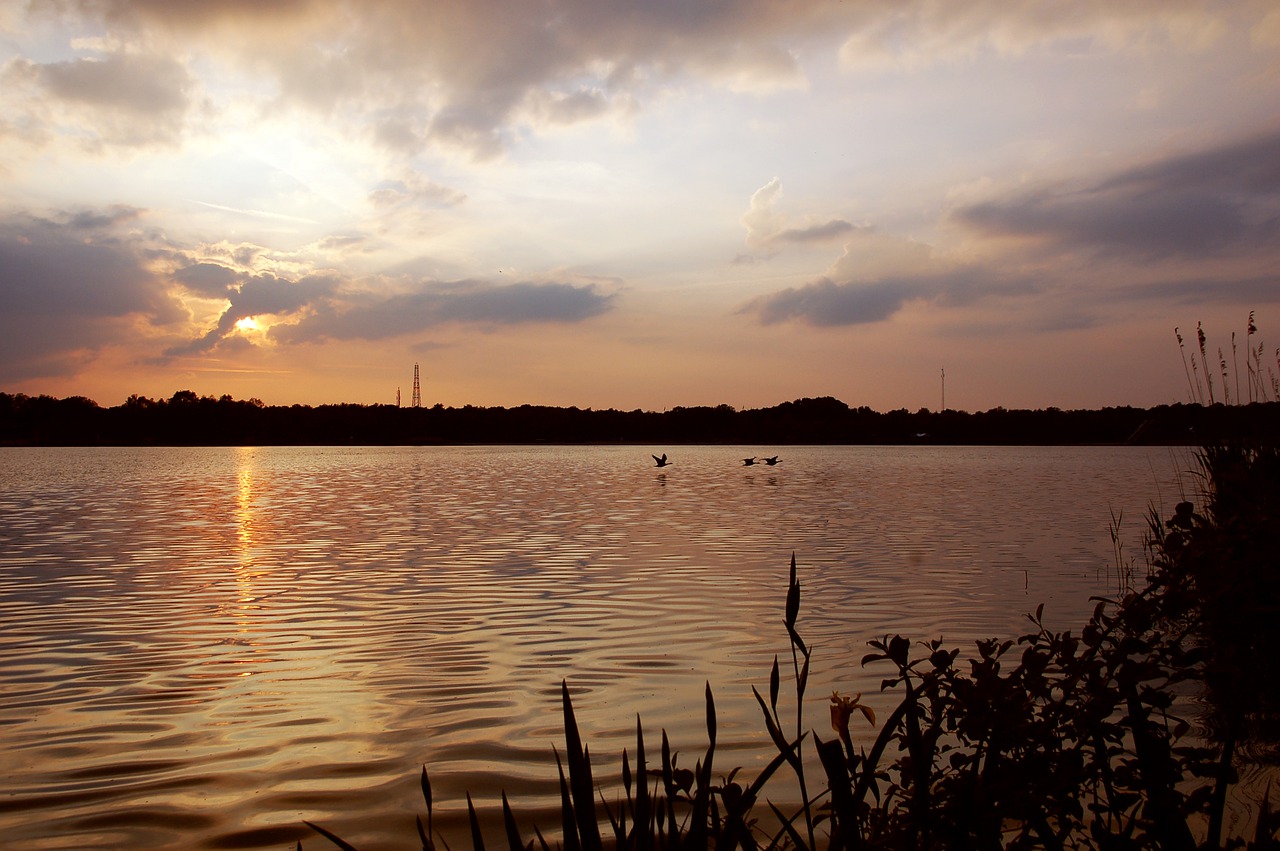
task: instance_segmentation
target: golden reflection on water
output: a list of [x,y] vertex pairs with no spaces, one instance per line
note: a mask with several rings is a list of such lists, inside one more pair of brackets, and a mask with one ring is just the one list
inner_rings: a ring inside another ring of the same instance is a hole
[[254,505],[255,489],[255,463],[256,449],[252,447],[241,447],[236,450],[237,479],[235,516],[236,526],[236,549],[237,561],[235,571],[239,595],[236,606],[242,613],[254,607],[254,580],[258,572],[255,566],[255,552],[261,543],[258,516]]

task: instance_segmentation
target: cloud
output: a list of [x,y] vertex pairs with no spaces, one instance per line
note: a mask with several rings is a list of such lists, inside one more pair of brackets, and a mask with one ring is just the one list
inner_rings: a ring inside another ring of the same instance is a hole
[[25,122],[37,121],[36,116],[43,114],[45,124],[72,122],[93,142],[129,145],[175,142],[179,136],[190,102],[189,94],[195,83],[183,65],[171,56],[120,52],[102,58],[90,57],[47,63],[36,63],[24,58],[15,59],[4,69],[3,80],[9,85],[30,90],[30,97],[17,105]]
[[[336,276],[320,274],[306,276],[294,281],[264,273],[244,280],[237,289],[233,289],[225,295],[231,302],[220,316],[216,326],[200,337],[185,344],[171,347],[165,352],[166,356],[190,355],[212,350],[230,338],[238,322],[243,319],[266,315],[289,317],[307,308],[320,298],[335,292],[341,282]],[[220,274],[212,270],[203,269],[196,278]],[[213,264],[199,264],[205,267]]]
[[117,204],[103,209],[85,209],[68,214],[65,219],[67,225],[76,229],[102,229],[139,219],[146,211],[141,208],[121,204]]
[[[860,228],[842,219],[833,219],[796,226],[790,225],[786,216],[775,210],[775,206],[782,193],[781,179],[775,177],[751,195],[748,209],[739,220],[747,230],[746,245],[753,251],[767,255],[774,253],[782,246],[789,244],[803,245],[833,242],[865,228]],[[753,256],[740,256],[735,262],[743,262],[760,258]]]
[[887,320],[912,301],[931,301],[948,305],[970,304],[989,295],[1000,294],[1029,294],[1038,287],[1032,280],[1010,280],[982,266],[961,266],[956,268],[930,273],[907,274],[862,281],[837,281],[824,277],[801,287],[789,288],[751,301],[739,312],[754,315],[765,326],[794,320],[817,328],[868,324]]
[[800,228],[787,228],[776,234],[771,240],[774,244],[785,243],[805,244],[810,243],[824,243],[833,241],[849,234],[856,229],[854,225],[844,220],[836,219],[823,223]]
[[130,323],[139,318],[158,324],[172,323],[185,315],[168,295],[163,282],[147,268],[136,246],[111,234],[87,232],[121,219],[130,220],[136,212],[118,209],[96,212],[85,210],[58,220],[15,216],[0,221],[0,381],[71,374],[82,369],[100,348],[128,336]]
[[191,291],[200,295],[212,297],[225,297],[231,292],[233,287],[245,280],[242,273],[217,263],[202,262],[183,267],[173,273],[173,279]]
[[[1053,310],[1042,309],[1034,321],[1039,328],[1081,327],[1090,323],[1099,299],[1109,304],[1163,300],[1189,304],[1275,302],[1278,286],[1259,275],[1258,258],[1280,256],[1280,133],[1271,133],[1190,153],[1167,156],[1078,183],[1045,185],[958,207],[949,216],[965,236],[998,239],[979,262],[968,243],[950,254],[870,229],[834,230],[847,238],[845,252],[828,273],[808,284],[759,297],[741,309],[764,324],[795,321],[814,326],[845,326],[885,321],[913,301],[951,308],[993,298],[1052,295]],[[772,208],[781,187],[774,181],[757,192],[745,221],[756,245],[772,245],[786,234]],[[1195,263],[1195,270],[1154,266],[1164,260],[1182,264]]]
[[452,207],[462,204],[466,199],[466,194],[430,180],[417,172],[408,172],[399,179],[385,182],[369,194],[369,201],[375,206],[381,208],[391,208],[404,206],[441,207]]
[[[54,12],[31,11],[30,15],[58,14],[85,35],[73,44],[106,46],[111,55],[37,66],[23,60],[56,95],[154,117],[139,130],[145,138],[173,138],[197,77],[215,66],[252,80],[264,111],[306,109],[361,129],[368,127],[381,143],[410,156],[429,147],[459,148],[479,159],[500,156],[529,133],[548,127],[630,114],[671,87],[696,82],[737,92],[766,93],[809,85],[803,60],[839,52],[846,69],[914,68],[991,53],[1015,56],[1045,45],[1112,51],[1166,46],[1198,51],[1222,38],[1227,14],[1200,0],[1135,0],[1121,4],[1095,0],[1057,6],[984,0],[956,5],[914,0],[899,3],[749,0],[678,3],[602,4],[594,0],[570,0],[514,14],[508,3],[480,2],[447,5],[406,0],[366,0],[357,5],[311,0],[172,2],[168,0],[96,0],[52,5]],[[1275,29],[1263,11],[1252,17],[1259,44]]]
[[893,236],[868,227],[852,231],[841,255],[822,276],[802,286],[792,287],[751,300],[737,312],[754,316],[764,325],[795,321],[819,328],[868,324],[888,320],[911,302],[925,302],[948,307],[968,305],[994,297],[1020,297],[1042,292],[1048,284],[1044,275],[1030,271],[1000,271],[995,265],[953,258],[919,241]]
[[[264,93],[277,109],[299,107],[348,120],[354,115],[377,125],[376,135],[384,144],[406,151],[426,145],[461,148],[479,159],[501,154],[529,128],[575,123],[628,112],[660,82],[700,78],[736,91],[766,92],[804,83],[793,41],[808,37],[831,41],[841,14],[828,3],[777,4],[766,0],[696,4],[654,3],[619,8],[584,0],[569,0],[554,9],[515,14],[508,4],[481,2],[448,6],[405,0],[366,0],[357,7],[317,0],[173,2],[165,0],[99,0],[62,7],[64,19],[79,12],[84,34],[108,31],[121,43],[171,49],[173,56],[212,58],[274,85]],[[175,104],[182,87],[164,88],[171,75],[153,77],[150,91],[129,74],[132,101]],[[53,71],[78,92],[86,91],[87,65]]]
[[411,291],[388,295],[372,292],[346,293],[319,304],[297,324],[274,326],[272,337],[287,343],[311,342],[326,339],[387,339],[414,333],[446,323],[462,323],[482,325],[510,325],[534,323],[574,323],[588,320],[611,310],[616,296],[598,292],[595,286],[555,282],[544,283],[526,282],[507,285],[496,285],[475,281],[423,284]]
[[825,278],[801,287],[785,289],[749,303],[743,312],[754,313],[762,324],[768,325],[791,320],[799,320],[813,326],[830,326],[863,324],[881,321],[893,315],[909,300],[918,297],[922,290],[921,282],[889,279],[864,285],[846,283],[841,285]]
[[1095,252],[1137,260],[1220,255],[1237,250],[1275,250],[1280,232],[1280,132],[1189,154],[1168,157],[1122,171],[1082,187],[1062,186],[1043,187],[961,207],[952,214],[953,221],[986,236],[1032,238],[1048,249],[1064,252]]
[[960,4],[936,4],[920,0],[883,6],[857,3],[857,25],[851,27],[838,55],[846,69],[914,71],[944,63],[966,62],[982,55],[1020,56],[1036,48],[1056,47],[1075,52],[1151,51],[1165,46],[1192,51],[1204,50],[1222,38],[1227,28],[1223,11],[1197,0],[1166,2],[1159,0],[1134,0],[1124,3],[1090,0],[1069,4],[1012,4],[998,0],[982,0]]

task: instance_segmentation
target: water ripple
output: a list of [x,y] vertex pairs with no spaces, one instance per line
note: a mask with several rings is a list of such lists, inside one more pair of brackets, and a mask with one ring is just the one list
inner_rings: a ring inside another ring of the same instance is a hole
[[1112,590],[1110,509],[1123,509],[1135,553],[1147,505],[1177,491],[1165,451],[1118,448],[789,448],[782,467],[764,472],[739,466],[754,447],[682,447],[675,467],[655,472],[643,447],[354,448],[0,450],[0,764],[12,790],[0,811],[7,848],[284,848],[310,836],[302,820],[318,821],[360,845],[396,847],[413,838],[420,766],[431,767],[438,825],[466,837],[465,792],[490,813],[504,788],[518,803],[523,824],[556,825],[559,795],[552,747],[561,745],[561,682],[566,680],[603,780],[612,777],[642,718],[653,749],[662,728],[689,755],[705,746],[703,691],[709,682],[716,694],[723,759],[756,769],[771,753],[750,688],[765,688],[773,656],[787,650],[781,612],[792,551],[804,586],[800,630],[815,648],[809,717],[822,719],[830,689],[865,692],[878,711],[880,673],[857,665],[869,638],[891,633],[962,643],[990,635],[1017,635],[1038,602],[1064,628],[1084,619],[1091,595]]

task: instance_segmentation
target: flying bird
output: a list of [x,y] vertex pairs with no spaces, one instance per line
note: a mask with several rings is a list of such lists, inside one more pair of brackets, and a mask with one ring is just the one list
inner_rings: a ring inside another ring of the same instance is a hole
[[750,466],[754,465],[756,461],[756,457],[752,457],[748,458],[743,458],[743,466]]
[[763,459],[768,466],[773,466],[780,463],[779,456],[774,456],[772,457],[767,457]]
[[667,456],[664,452],[660,457],[655,455],[650,457],[653,457],[656,463],[656,467],[665,467],[670,463],[667,458]]

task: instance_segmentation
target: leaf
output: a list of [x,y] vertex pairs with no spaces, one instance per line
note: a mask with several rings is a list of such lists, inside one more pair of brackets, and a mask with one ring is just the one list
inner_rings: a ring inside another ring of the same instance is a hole
[[891,660],[901,667],[906,667],[908,661],[910,646],[910,641],[900,635],[895,635],[889,643],[888,653]]
[[717,722],[716,713],[712,691],[708,680],[705,689],[706,711],[706,722],[711,749],[713,750],[716,742]]
[[415,822],[422,845],[422,851],[434,851],[434,843],[429,837],[427,830],[424,827],[421,817],[415,815]]
[[770,676],[770,704],[776,714],[780,683],[779,664],[777,655],[775,655]]
[[761,707],[764,717],[767,730],[770,736],[780,753],[785,753],[791,748],[783,736],[763,699],[753,686],[752,691]]
[[335,834],[311,822],[304,820],[304,824],[327,838],[343,851],[358,851],[355,847],[343,840]]

